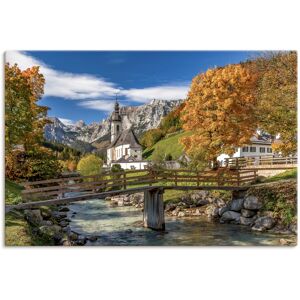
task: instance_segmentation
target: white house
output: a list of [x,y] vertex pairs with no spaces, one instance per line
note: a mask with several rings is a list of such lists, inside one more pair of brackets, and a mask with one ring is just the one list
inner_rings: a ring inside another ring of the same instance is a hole
[[[258,135],[254,135],[250,140],[250,143],[242,147],[238,147],[236,148],[236,152],[231,156],[234,157],[254,157],[269,156],[273,156],[272,147],[271,148],[272,143],[271,139],[267,137]],[[230,156],[226,154],[221,154],[217,159],[222,162],[225,158],[229,158]]]
[[119,105],[116,101],[114,111],[111,118],[111,143],[107,150],[107,165],[111,167],[112,165],[116,164],[120,164],[123,169],[143,169],[147,168],[148,162],[142,159],[142,147],[139,142],[132,128],[126,130],[122,130],[122,119],[120,114]]

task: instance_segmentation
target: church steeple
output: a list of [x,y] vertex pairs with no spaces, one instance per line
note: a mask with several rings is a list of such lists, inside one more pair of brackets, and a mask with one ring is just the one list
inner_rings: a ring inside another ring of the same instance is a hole
[[119,135],[121,131],[121,124],[122,120],[121,118],[119,104],[117,100],[116,98],[116,100],[114,110],[111,117],[111,142],[113,142]]

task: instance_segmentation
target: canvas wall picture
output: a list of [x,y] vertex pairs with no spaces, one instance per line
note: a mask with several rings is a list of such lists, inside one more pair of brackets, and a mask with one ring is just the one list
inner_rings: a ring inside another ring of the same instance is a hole
[[5,57],[5,246],[244,246],[293,246],[297,243],[297,53],[293,51],[7,51]]

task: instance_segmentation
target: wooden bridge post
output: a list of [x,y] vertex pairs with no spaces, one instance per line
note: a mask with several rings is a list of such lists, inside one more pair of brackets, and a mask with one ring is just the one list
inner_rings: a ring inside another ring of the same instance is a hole
[[163,199],[163,190],[159,188],[155,188],[157,189],[148,190],[144,192],[144,206],[143,221],[144,227],[150,228],[156,230],[165,230],[164,208]]
[[126,191],[127,186],[126,175],[126,171],[124,171],[123,178],[123,187]]

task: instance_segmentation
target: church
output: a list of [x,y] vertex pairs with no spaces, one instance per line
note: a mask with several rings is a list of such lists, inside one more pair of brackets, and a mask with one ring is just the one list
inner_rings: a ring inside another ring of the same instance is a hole
[[124,169],[136,169],[138,170],[147,168],[148,162],[142,159],[142,147],[137,138],[132,128],[122,130],[122,117],[121,117],[119,104],[116,100],[115,106],[111,118],[111,143],[107,149],[107,165],[111,167],[115,164],[119,164]]

